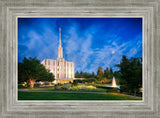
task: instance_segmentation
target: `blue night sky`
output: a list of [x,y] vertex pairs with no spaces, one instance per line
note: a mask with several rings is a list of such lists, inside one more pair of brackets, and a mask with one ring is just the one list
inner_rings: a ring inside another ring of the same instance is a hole
[[92,72],[97,72],[98,67],[102,66],[104,70],[107,67],[111,67],[115,70],[119,69],[115,67],[114,68],[115,64],[119,64],[123,54],[129,58],[134,57],[142,57],[142,18],[18,18],[18,62],[22,62],[24,57],[36,57],[41,61],[44,59],[56,59],[58,55],[59,35],[59,27],[61,27],[63,53],[63,57],[64,57],[66,61],[71,61],[75,63],[75,71]]

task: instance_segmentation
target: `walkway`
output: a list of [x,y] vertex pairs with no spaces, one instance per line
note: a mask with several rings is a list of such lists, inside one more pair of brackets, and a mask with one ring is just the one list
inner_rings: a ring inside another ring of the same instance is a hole
[[46,91],[34,90],[22,89],[18,89],[18,91],[32,92],[54,92],[58,93],[56,92],[61,93],[90,93],[103,94],[108,94],[105,92],[93,92],[79,91]]

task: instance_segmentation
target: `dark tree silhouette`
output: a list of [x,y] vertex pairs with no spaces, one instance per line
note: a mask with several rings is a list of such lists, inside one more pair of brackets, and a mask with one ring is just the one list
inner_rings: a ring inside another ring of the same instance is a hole
[[119,80],[121,85],[126,87],[126,90],[129,94],[134,93],[135,96],[136,94],[139,90],[140,87],[142,87],[142,58],[133,58],[133,57],[129,60],[124,54],[122,58],[122,59],[120,63],[120,64],[115,65],[120,68],[120,71],[119,72],[115,72],[115,75],[119,76],[120,78]]

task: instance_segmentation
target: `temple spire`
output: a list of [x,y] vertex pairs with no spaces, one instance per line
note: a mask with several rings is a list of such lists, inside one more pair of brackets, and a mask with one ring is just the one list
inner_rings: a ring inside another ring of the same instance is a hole
[[61,47],[61,28],[59,26],[59,47]]
[[63,50],[61,42],[61,28],[59,26],[59,41],[58,54],[58,58],[63,58]]

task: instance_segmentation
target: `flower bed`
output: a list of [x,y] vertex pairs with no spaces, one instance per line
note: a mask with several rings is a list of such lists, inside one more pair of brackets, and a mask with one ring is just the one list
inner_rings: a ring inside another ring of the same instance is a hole
[[83,90],[94,90],[97,88],[91,85],[87,86],[83,84],[78,85],[74,86],[71,86],[71,84],[66,84],[62,85],[58,85],[54,87],[54,90],[70,90],[74,91]]

